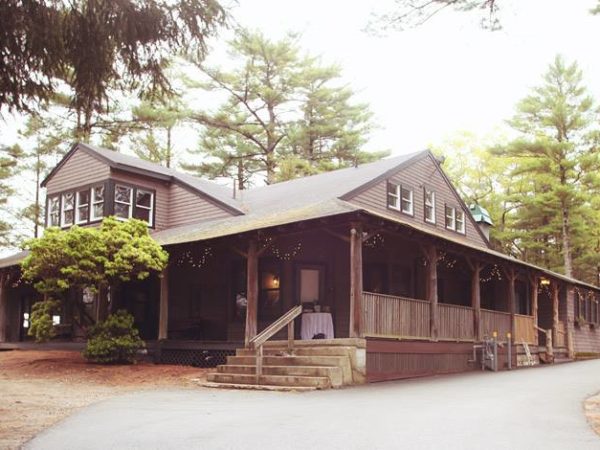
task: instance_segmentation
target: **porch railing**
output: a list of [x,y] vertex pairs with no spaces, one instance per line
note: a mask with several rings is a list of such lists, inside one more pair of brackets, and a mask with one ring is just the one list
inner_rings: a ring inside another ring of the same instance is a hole
[[473,341],[475,337],[474,334],[474,323],[473,308],[469,307],[442,303],[438,303],[439,327],[438,335],[440,339],[444,339],[462,341]]
[[256,358],[256,383],[260,385],[260,377],[262,376],[263,348],[264,343],[285,327],[288,326],[288,350],[293,352],[294,340],[294,319],[302,314],[302,305],[298,305],[290,310],[278,319],[249,341],[249,348],[255,350]]
[[423,339],[430,337],[430,304],[426,301],[394,296],[365,292],[363,292],[363,325],[364,335],[382,337]]
[[495,331],[500,340],[504,340],[506,334],[511,332],[511,320],[510,313],[481,309],[481,327],[483,335],[491,336]]
[[[363,332],[365,336],[410,339],[430,339],[431,335],[430,326],[430,305],[427,301],[375,293],[363,292]],[[452,340],[462,342],[470,342],[476,339],[475,330],[474,311],[472,307],[443,303],[438,303],[438,338],[442,340]],[[507,333],[511,333],[511,313],[489,310],[482,308],[480,316],[481,331],[484,336],[492,336],[495,331],[499,340],[505,340]],[[519,343],[535,344],[536,332],[533,316],[514,314],[515,327],[514,340]],[[558,332],[558,340],[565,335]]]
[[515,342],[520,343],[524,342],[528,344],[535,344],[535,340],[537,332],[535,328],[535,325],[533,317],[524,315],[515,314],[514,318],[515,324]]

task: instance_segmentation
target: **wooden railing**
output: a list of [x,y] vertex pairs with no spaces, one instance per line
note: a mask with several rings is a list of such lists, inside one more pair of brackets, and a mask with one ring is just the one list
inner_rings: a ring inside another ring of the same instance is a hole
[[507,333],[511,332],[511,322],[510,313],[481,309],[481,327],[483,335],[491,336],[496,331],[499,340],[504,340]]
[[430,337],[430,304],[426,301],[380,294],[363,292],[363,335],[370,336],[401,338],[426,339]]
[[450,304],[438,303],[439,325],[438,335],[440,339],[445,339],[461,341],[470,341],[474,340],[474,323],[473,308]]
[[[362,327],[364,336],[412,339],[427,339],[431,338],[430,323],[430,303],[426,301],[408,298],[368,292],[363,292],[363,306]],[[438,338],[444,340],[451,340],[468,342],[476,340],[473,308],[469,307],[443,303],[438,303]],[[511,313],[505,312],[481,309],[481,331],[484,336],[492,336],[495,331],[499,340],[505,341],[507,333],[511,333]],[[516,343],[536,344],[536,330],[533,317],[514,314],[515,334],[513,338]],[[564,339],[564,334],[558,332],[558,340]]]
[[537,331],[536,331],[533,317],[524,315],[515,314],[514,318],[515,324],[515,335],[514,339],[515,343],[520,343],[524,342],[528,344],[535,344]]
[[294,340],[294,319],[302,314],[302,305],[298,305],[290,310],[278,319],[249,341],[249,348],[254,349],[256,353],[256,383],[260,385],[260,378],[262,374],[263,344],[276,334],[286,326],[288,327],[288,350],[293,352]]

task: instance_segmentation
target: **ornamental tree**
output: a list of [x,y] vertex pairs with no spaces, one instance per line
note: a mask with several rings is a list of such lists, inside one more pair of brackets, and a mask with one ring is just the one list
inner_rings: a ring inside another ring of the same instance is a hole
[[[35,288],[47,298],[67,298],[66,293],[69,289],[89,289],[95,292],[105,293],[108,287],[132,280],[144,280],[153,272],[161,272],[168,262],[168,253],[150,236],[145,222],[134,219],[123,222],[110,217],[104,219],[100,227],[82,227],[74,226],[68,230],[63,230],[53,227],[47,229],[42,237],[28,241],[24,247],[31,252],[21,264],[24,279],[33,283]],[[98,319],[103,319],[107,309],[101,306],[99,310],[103,312]],[[100,302],[106,304],[106,297],[100,294]]]

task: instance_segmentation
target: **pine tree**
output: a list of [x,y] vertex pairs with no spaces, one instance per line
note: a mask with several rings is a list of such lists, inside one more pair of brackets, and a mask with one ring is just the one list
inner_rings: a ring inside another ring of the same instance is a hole
[[496,150],[497,154],[510,157],[517,163],[510,173],[510,182],[521,180],[530,184],[527,195],[523,196],[515,217],[514,227],[521,231],[520,245],[529,259],[554,269],[559,269],[558,260],[566,276],[573,276],[574,242],[580,240],[585,226],[589,190],[585,189],[583,182],[588,175],[598,170],[598,148],[590,143],[589,137],[596,119],[594,103],[583,84],[583,75],[576,63],[566,64],[562,57],[557,56],[543,78],[543,82],[518,104],[516,114],[509,123],[520,133],[520,137],[505,147]]
[[[328,170],[383,156],[379,154],[372,155],[360,150],[370,127],[370,114],[366,106],[352,101],[353,93],[348,87],[339,86],[340,70],[334,66],[323,66],[316,57],[302,56],[297,36],[292,34],[279,41],[272,41],[260,33],[241,30],[229,45],[238,66],[230,72],[201,65],[202,70],[208,79],[207,88],[226,96],[226,100],[215,112],[205,111],[195,113],[196,120],[205,127],[199,152],[206,160],[201,164],[184,166],[189,170],[208,176],[230,176],[236,179],[239,188],[245,188],[255,172],[264,174],[268,185],[280,180],[281,161],[302,159],[309,162],[312,171]],[[286,179],[295,174],[286,169]]]

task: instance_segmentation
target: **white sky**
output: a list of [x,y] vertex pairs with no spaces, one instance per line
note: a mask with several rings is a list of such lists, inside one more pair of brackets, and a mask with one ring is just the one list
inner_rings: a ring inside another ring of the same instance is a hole
[[299,2],[275,0],[239,0],[239,6],[233,10],[234,17],[241,25],[262,30],[269,37],[278,38],[288,30],[302,31],[302,46],[311,53],[322,55],[324,62],[338,63],[342,66],[344,79],[359,93],[360,100],[370,103],[379,129],[374,131],[368,149],[390,149],[393,154],[407,153],[437,144],[462,129],[482,135],[496,131],[513,114],[515,105],[541,79],[541,75],[557,53],[561,53],[569,61],[577,59],[593,96],[600,98],[600,60],[598,49],[600,38],[600,16],[591,16],[588,11],[595,5],[596,0],[499,0],[503,30],[496,32],[483,31],[479,26],[480,12],[464,13],[445,12],[418,29],[402,32],[391,32],[384,38],[371,36],[362,31],[373,9],[383,11],[390,1],[306,0]]

